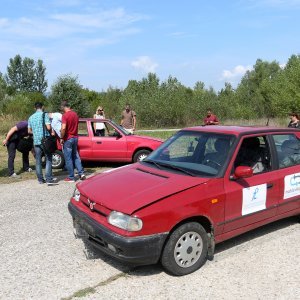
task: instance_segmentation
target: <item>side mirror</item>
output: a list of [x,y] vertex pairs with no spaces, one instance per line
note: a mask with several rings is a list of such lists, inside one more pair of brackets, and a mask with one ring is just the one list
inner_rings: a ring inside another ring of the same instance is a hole
[[245,178],[247,178],[253,176],[253,169],[251,167],[247,166],[239,166],[235,169],[234,174],[234,179]]

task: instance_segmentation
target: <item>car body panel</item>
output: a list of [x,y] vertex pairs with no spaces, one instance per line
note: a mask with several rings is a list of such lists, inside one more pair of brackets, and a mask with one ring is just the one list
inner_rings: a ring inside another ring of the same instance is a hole
[[[123,162],[132,162],[134,154],[139,150],[146,149],[151,152],[161,145],[163,141],[160,139],[136,135],[129,135],[116,124],[113,121],[105,119],[87,119],[81,118],[79,121],[79,127],[78,150],[82,161],[100,161]],[[104,136],[95,136],[92,124],[101,122],[106,123],[117,136],[110,135]]]

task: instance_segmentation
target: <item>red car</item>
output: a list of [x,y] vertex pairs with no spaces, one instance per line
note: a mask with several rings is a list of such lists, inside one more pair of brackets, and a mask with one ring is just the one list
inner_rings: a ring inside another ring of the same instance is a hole
[[[78,150],[82,161],[98,161],[121,162],[136,162],[144,159],[155,149],[162,144],[162,140],[145,136],[133,135],[129,133],[122,127],[118,125],[111,120],[89,119],[82,119],[79,120],[79,127]],[[52,155],[52,165],[54,169],[64,168],[65,161],[61,150],[61,146],[58,143],[58,150]],[[96,126],[97,122],[103,124],[102,136],[96,136]]]
[[161,262],[166,271],[175,275],[183,275],[191,273],[201,267],[207,259],[213,259],[215,244],[276,220],[300,214],[300,131],[295,129],[263,127],[213,126],[203,126],[182,129],[141,162],[100,174],[78,184],[69,203],[69,211],[72,216],[77,234],[104,252],[118,259],[140,265]]

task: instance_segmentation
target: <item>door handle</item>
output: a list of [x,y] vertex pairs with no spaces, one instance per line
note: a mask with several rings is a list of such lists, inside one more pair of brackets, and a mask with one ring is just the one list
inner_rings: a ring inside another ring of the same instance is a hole
[[102,144],[102,142],[100,141],[95,142],[98,144]]
[[273,187],[273,183],[268,183],[267,186],[268,189]]

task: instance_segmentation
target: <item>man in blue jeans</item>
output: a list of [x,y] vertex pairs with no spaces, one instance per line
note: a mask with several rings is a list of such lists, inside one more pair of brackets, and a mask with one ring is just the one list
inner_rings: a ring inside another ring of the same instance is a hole
[[74,164],[82,181],[86,179],[84,172],[78,152],[78,128],[79,118],[76,112],[73,111],[67,101],[62,101],[61,107],[64,112],[62,119],[61,133],[61,137],[60,141],[63,146],[63,151],[67,169],[69,174],[67,178],[63,181],[70,182],[75,182],[74,169]]
[[36,161],[36,173],[38,180],[39,184],[47,183],[47,185],[53,185],[58,183],[54,177],[53,179],[52,170],[52,154],[45,154],[46,163],[46,167],[45,174],[46,180],[43,176],[42,165],[42,157],[43,151],[41,143],[45,131],[45,136],[48,136],[51,129],[50,122],[48,115],[46,112],[43,118],[43,104],[40,102],[35,102],[35,108],[36,112],[32,115],[30,117],[28,121],[28,133],[33,134],[34,144],[35,157]]

